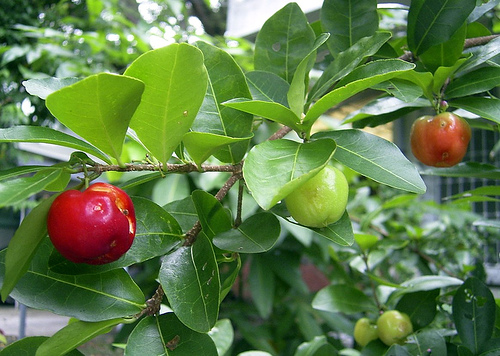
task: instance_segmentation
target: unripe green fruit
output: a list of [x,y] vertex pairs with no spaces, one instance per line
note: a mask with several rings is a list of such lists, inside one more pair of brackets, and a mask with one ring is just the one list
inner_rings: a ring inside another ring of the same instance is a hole
[[339,220],[344,214],[348,199],[348,183],[343,173],[338,169],[332,166],[327,166],[301,186],[291,193],[285,199],[286,206],[292,217],[299,223],[306,226],[318,228],[325,227]]
[[407,336],[413,332],[413,327],[410,319],[408,315],[404,313],[400,312],[396,310],[385,311],[378,319],[377,324],[379,337],[383,343],[389,346],[397,343],[399,344],[403,343]]
[[378,339],[378,330],[377,325],[371,323],[371,321],[367,318],[361,318],[356,322],[354,330],[354,338],[357,344],[364,348],[369,342]]

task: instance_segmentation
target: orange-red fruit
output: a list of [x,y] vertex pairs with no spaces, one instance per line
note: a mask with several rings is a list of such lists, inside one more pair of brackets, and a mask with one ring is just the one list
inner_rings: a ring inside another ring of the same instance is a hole
[[48,213],[47,222],[48,234],[55,248],[67,259],[76,263],[85,263],[95,265],[103,264],[115,261],[128,251],[134,240],[136,229],[136,223],[134,206],[129,196],[122,190],[112,185],[105,183],[95,183],[83,192],[76,190],[69,190],[62,193],[55,199]]
[[425,165],[437,167],[451,167],[461,162],[466,153],[471,136],[471,130],[469,124],[462,118],[450,112],[444,112],[433,117],[428,115],[421,117],[414,122],[410,132],[411,148],[414,156]]

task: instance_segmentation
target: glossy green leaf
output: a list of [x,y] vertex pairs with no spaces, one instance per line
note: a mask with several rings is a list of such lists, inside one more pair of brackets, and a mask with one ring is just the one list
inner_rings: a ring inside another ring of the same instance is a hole
[[278,219],[272,214],[267,212],[263,212],[251,216],[236,228],[216,235],[213,239],[214,245],[223,250],[242,253],[258,253],[265,252],[272,248],[276,242],[280,234],[280,225]]
[[5,253],[5,269],[1,291],[1,295],[2,301],[5,301],[19,280],[28,270],[31,262],[40,244],[47,233],[46,221],[48,212],[53,201],[58,195],[53,196],[43,201],[28,214],[23,220],[10,241]]
[[162,206],[176,200],[181,199],[189,195],[191,191],[190,183],[187,174],[165,174],[162,178],[156,181],[153,187],[151,195],[152,200],[157,204]]
[[458,334],[464,346],[468,347],[475,355],[479,352],[482,346],[491,336],[494,328],[495,320],[495,310],[496,306],[494,296],[487,286],[481,281],[475,277],[471,277],[464,282],[458,289],[453,299],[452,305],[453,311],[452,313]]
[[[35,355],[38,348],[42,344],[50,338],[46,336],[29,336],[18,340],[10,344],[6,347],[0,351],[1,356],[30,356]],[[77,350],[73,350],[65,355],[70,356],[84,356],[84,354]]]
[[118,260],[110,263],[98,266],[72,263],[63,257],[55,250],[51,255],[49,261],[49,267],[52,272],[64,274],[76,274],[101,273],[115,269],[126,267],[135,264],[146,261],[158,256],[162,256],[183,242],[183,233],[178,223],[167,211],[148,199],[139,197],[133,197],[133,202],[136,214],[136,235],[133,243],[130,249]]
[[301,117],[304,110],[306,87],[309,82],[309,73],[313,66],[316,59],[316,53],[319,47],[325,43],[329,37],[329,33],[323,33],[316,38],[313,47],[309,53],[299,64],[296,69],[287,94],[287,101],[291,110],[299,117]]
[[185,232],[189,230],[198,220],[198,215],[191,196],[189,196],[183,199],[174,201],[164,206],[164,209],[170,213],[176,220]]
[[355,171],[380,183],[388,185],[392,187],[415,193],[421,194],[426,191],[426,187],[415,166],[404,156],[396,145],[378,136],[358,130],[350,129],[346,130],[339,130],[315,134],[312,138],[322,139],[329,138],[334,140],[337,144],[337,148],[334,154],[334,158]]
[[316,233],[342,246],[351,246],[354,242],[354,235],[350,219],[346,211],[338,221],[323,228],[312,228]]
[[465,52],[473,54],[465,63],[460,69],[462,71],[467,72],[473,69],[477,68],[482,65],[487,61],[500,54],[500,37],[499,37],[492,40],[486,44],[481,46],[477,46],[470,49]]
[[46,99],[48,95],[62,88],[75,83],[81,80],[81,78],[72,77],[66,78],[57,78],[52,78],[30,79],[22,82],[23,86],[25,87],[27,92],[32,95],[35,95],[42,99]]
[[[429,107],[430,104],[428,100],[422,98],[411,102],[405,102],[395,97],[389,97],[385,96],[385,97],[378,98],[370,102],[364,106],[362,108],[347,115],[343,122],[344,124],[351,123],[355,123],[359,121],[364,121],[366,122],[371,119],[375,120],[378,118],[382,117],[386,114],[389,115],[392,113],[404,110],[412,111],[420,108]],[[396,118],[399,118],[403,115],[395,115]]]
[[23,201],[33,195],[46,189],[46,187],[58,180],[63,173],[62,169],[55,170],[53,169],[47,169],[45,170],[41,170],[31,177],[23,177],[6,180],[0,183],[0,207],[10,206]]
[[402,76],[401,75],[398,79],[402,80],[406,80],[418,85],[422,90],[425,97],[427,99],[431,102],[433,101],[433,94],[434,96],[433,89],[434,79],[433,74],[427,71],[421,72],[416,70],[412,70],[407,72]]
[[219,356],[226,355],[231,348],[234,338],[234,331],[230,319],[222,319],[218,320],[214,327],[210,330],[208,334],[214,342]]
[[437,314],[437,299],[439,295],[439,289],[434,289],[436,290],[421,291],[405,294],[398,302],[395,309],[405,313],[409,316],[412,322],[414,330],[420,329],[430,324]]
[[[1,170],[0,173],[0,181],[11,178],[18,177],[18,176],[39,172],[37,171],[48,169],[49,167],[41,165],[27,165],[25,166],[19,166],[15,167],[5,170]],[[54,170],[59,170],[60,168],[56,166],[52,166],[53,171]]]
[[144,53],[131,64],[125,72],[126,75],[137,78],[144,82],[145,88],[141,102],[130,122],[130,127],[134,129],[141,141],[153,155],[157,159],[162,163],[166,163],[182,139],[183,135],[190,129],[205,96],[208,81],[201,51],[192,45],[184,44],[174,44]]
[[165,256],[160,269],[159,279],[171,307],[176,315],[182,323],[192,330],[200,332],[207,332],[215,325],[218,316],[220,299],[220,283],[218,267],[212,245],[208,238],[201,232],[192,246],[184,246]]
[[336,147],[335,142],[329,139],[319,140],[308,143],[302,143],[281,139],[272,141],[266,141],[253,147],[246,158],[243,170],[245,181],[254,198],[263,209],[267,210],[284,198],[304,181],[313,176],[329,162]]
[[253,100],[275,102],[289,108],[288,103],[287,94],[290,87],[289,83],[275,73],[263,71],[253,71],[246,73],[246,77]]
[[141,100],[141,96],[144,90],[144,83],[134,78],[106,73],[100,73],[86,78],[69,86],[63,88],[47,96],[46,106],[59,121],[99,149],[119,161],[126,133],[131,119]]
[[123,323],[129,323],[135,321],[135,318],[116,318],[97,322],[73,321],[57,332],[44,342],[40,346],[37,350],[35,356],[44,356],[65,355],[77,347],[98,336],[109,332],[116,326]]
[[446,88],[445,94],[447,99],[455,98],[477,94],[490,90],[500,85],[500,68],[494,67],[483,67],[468,73],[451,81],[451,82]]
[[309,127],[324,113],[334,106],[357,93],[374,85],[400,75],[413,69],[414,65],[398,59],[392,59],[388,60],[380,60],[371,62],[358,68],[342,79],[335,89],[330,92],[317,101],[308,111],[304,119],[304,123]]
[[208,73],[208,89],[202,105],[192,127],[193,131],[203,132],[223,136],[238,138],[243,138],[221,148],[214,154],[220,161],[231,163],[239,163],[246,153],[252,129],[253,115],[220,104],[234,98],[251,98],[251,94],[242,71],[233,58],[225,51],[205,42],[197,42],[197,47],[202,51],[204,58],[204,64]]
[[290,83],[299,64],[312,50],[315,38],[314,32],[309,24],[305,15],[297,3],[289,3],[270,17],[264,24],[257,35],[255,46],[254,65],[256,70],[268,71],[276,74]]
[[230,230],[232,227],[230,212],[222,206],[222,205],[214,196],[207,192],[202,190],[195,190],[192,194],[192,199],[198,215],[203,231],[206,235],[210,239],[219,233]]
[[[100,321],[109,319],[134,315],[141,311],[144,307],[144,294],[124,269],[117,269],[103,273],[73,276],[54,273],[48,270],[48,260],[53,248],[52,244],[47,239],[41,243],[29,269],[17,283],[11,294],[13,298],[29,307],[48,310],[58,314],[69,316],[85,321]],[[0,251],[0,282],[3,283],[5,271],[5,256],[4,251]]]
[[251,136],[238,138],[226,136],[203,132],[192,131],[185,134],[183,140],[186,149],[193,161],[199,166],[212,155],[223,147],[227,147],[235,143],[242,142],[248,142],[251,138]]
[[274,121],[282,124],[288,126],[296,131],[301,131],[301,119],[289,108],[279,103],[259,100],[239,99],[240,98],[227,101],[223,103],[226,106]]
[[319,79],[314,84],[309,93],[308,102],[309,103],[327,92],[335,82],[339,80],[349,73],[367,57],[375,54],[391,37],[391,32],[377,32],[373,35],[359,39],[355,44],[338,54],[323,72]]
[[217,349],[212,339],[207,334],[197,332],[183,325],[173,313],[167,313],[165,314],[149,317],[142,319],[130,334],[124,355],[126,356],[145,355],[187,356],[199,355],[208,356],[217,356]]
[[500,123],[500,99],[493,98],[479,97],[466,97],[455,99],[449,102],[450,106],[463,109],[475,114],[479,116],[492,121],[498,124]]
[[439,67],[452,67],[462,55],[465,40],[467,31],[467,24],[464,22],[461,27],[457,29],[453,35],[445,42],[432,46],[419,55],[419,60],[424,64],[426,68],[433,72]]
[[331,34],[331,38],[327,43],[331,52],[335,55],[346,50],[352,46],[363,37],[372,36],[378,28],[377,0],[324,0],[321,11],[321,22],[323,30]]
[[273,308],[276,286],[275,276],[274,273],[270,272],[264,256],[259,254],[252,255],[252,259],[250,267],[250,272],[248,278],[248,282],[253,302],[260,316],[265,319],[269,317]]
[[474,162],[462,162],[455,166],[447,168],[428,168],[420,172],[423,175],[432,175],[448,177],[472,177],[479,178],[496,179],[500,179],[500,169],[493,165]]
[[234,284],[238,277],[241,269],[241,259],[240,255],[236,255],[234,260],[230,262],[226,262],[225,264],[220,266],[221,274],[221,296],[220,300],[223,301],[224,299],[233,289]]
[[423,53],[431,47],[448,41],[463,24],[474,9],[476,4],[474,1],[450,0],[422,0],[411,3],[408,15],[407,36],[409,49],[417,56]]
[[48,127],[34,126],[27,126],[19,125],[14,127],[0,129],[0,142],[29,142],[44,143],[56,145],[73,148],[77,150],[86,152],[110,164],[111,162],[108,157],[101,151],[95,147],[73,136],[67,134],[61,131],[52,129]]
[[449,78],[454,76],[457,71],[459,71],[460,67],[467,61],[467,57],[459,59],[450,66],[447,67],[445,66],[438,67],[435,71],[433,75],[433,81],[432,90],[436,93],[441,92],[443,88],[449,80]]
[[400,79],[395,78],[385,82],[381,83],[374,86],[373,89],[382,90],[393,96],[401,101],[405,103],[413,103],[423,95],[423,89],[415,83]]
[[447,355],[447,347],[445,339],[438,330],[427,329],[429,330],[423,330],[414,335],[416,336],[410,338],[411,341],[407,343],[406,348],[410,353],[412,355],[416,355],[422,352],[422,350],[431,350],[432,353],[438,355]]
[[407,349],[407,348],[398,344],[393,344],[386,353],[385,356],[413,356]]
[[496,337],[497,338],[492,338],[488,340],[482,345],[481,350],[480,356],[494,356],[499,354],[500,352],[500,338]]
[[377,308],[373,300],[358,289],[348,285],[342,284],[337,284],[333,285],[330,285],[320,290],[315,296],[312,302],[312,307],[315,309],[331,312],[340,312],[348,314],[354,314],[367,311],[376,311]]
[[328,341],[325,335],[323,335],[314,337],[311,341],[305,342],[299,345],[293,356],[309,356],[314,355],[321,356],[334,355],[336,354],[336,350]]
[[453,287],[462,285],[463,281],[459,279],[454,277],[433,275],[424,275],[426,276],[415,277],[400,284],[398,289],[391,294],[390,298],[391,300],[399,298],[405,294],[418,292],[423,291],[429,291],[449,287]]

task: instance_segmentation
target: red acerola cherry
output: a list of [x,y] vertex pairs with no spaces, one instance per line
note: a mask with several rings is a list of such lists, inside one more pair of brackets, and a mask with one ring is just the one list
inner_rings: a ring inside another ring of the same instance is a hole
[[425,165],[437,167],[451,167],[461,162],[466,153],[471,136],[471,130],[469,124],[462,118],[450,112],[446,112],[433,116],[424,116],[416,120],[413,124],[410,135],[411,147],[413,153],[416,158]]
[[134,240],[136,229],[136,223],[134,206],[129,196],[121,189],[106,183],[95,183],[82,192],[77,190],[69,190],[62,193],[55,199],[48,213],[47,222],[48,234],[55,248],[67,259],[76,263],[85,263],[95,265],[103,264],[115,261],[128,251]]

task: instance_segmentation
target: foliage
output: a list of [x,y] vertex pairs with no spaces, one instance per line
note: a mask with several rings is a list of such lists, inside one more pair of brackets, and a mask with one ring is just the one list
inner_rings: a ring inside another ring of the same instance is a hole
[[[122,60],[127,69],[117,74],[89,72],[83,79],[33,78],[23,83],[27,91],[44,103],[55,119],[77,137],[48,127],[18,126],[0,129],[0,142],[48,142],[76,150],[68,161],[49,166],[22,166],[0,171],[0,207],[11,205],[36,195],[52,194],[29,213],[6,250],[0,251],[1,299],[10,296],[31,307],[47,309],[76,319],[50,338],[28,338],[12,344],[0,352],[6,355],[36,349],[36,355],[74,353],[79,345],[122,324],[125,355],[149,354],[190,355],[260,354],[281,355],[426,355],[495,355],[499,347],[496,300],[484,281],[482,262],[478,258],[489,236],[496,237],[498,227],[470,212],[469,202],[494,199],[499,189],[472,191],[445,204],[427,203],[418,197],[427,190],[419,170],[394,143],[359,129],[401,119],[402,114],[427,108],[442,111],[446,107],[465,110],[472,128],[495,130],[499,122],[500,101],[491,93],[498,85],[499,38],[469,36],[490,7],[489,3],[425,0],[412,2],[407,14],[406,39],[381,28],[375,0],[325,0],[320,21],[311,25],[297,3],[289,3],[268,19],[257,36],[252,71],[242,70],[230,52],[205,41],[174,43]],[[55,194],[71,187],[81,188],[106,173],[121,173],[106,176],[134,196],[138,230],[133,246],[121,259],[106,265],[94,266],[71,263],[58,254],[46,236],[46,214]],[[341,220],[324,228],[306,228],[291,219],[282,200],[331,162],[344,171],[351,185],[350,202]],[[378,339],[361,348],[351,341],[355,321],[364,315],[374,320],[381,311],[395,308],[409,315],[415,331],[403,345],[386,346]],[[376,90],[376,98],[332,128],[318,129],[331,109],[369,89]],[[497,167],[466,161],[452,168],[425,170],[426,174],[498,178]],[[325,279],[320,285],[312,285],[311,272]],[[410,53],[402,50],[405,39]]]

